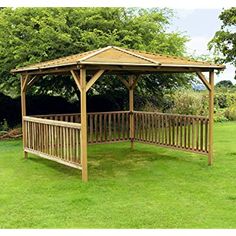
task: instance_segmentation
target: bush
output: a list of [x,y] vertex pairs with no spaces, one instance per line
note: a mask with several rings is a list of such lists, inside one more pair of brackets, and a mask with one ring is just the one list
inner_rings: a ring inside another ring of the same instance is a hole
[[215,112],[214,117],[214,121],[217,122],[221,122],[228,121],[228,119],[225,115],[225,109],[216,109]]
[[183,114],[192,115],[206,115],[208,112],[208,101],[206,98],[204,93],[189,91],[191,90],[180,90],[173,94],[173,106],[170,110],[171,113]]
[[215,95],[215,101],[214,101],[216,106],[218,106],[220,108],[227,108],[234,104],[235,102],[236,104],[236,93],[231,93],[221,92],[217,92]]
[[7,120],[5,119],[4,118],[3,122],[0,123],[0,131],[8,131],[9,130],[9,126]]
[[225,113],[225,117],[229,120],[234,121],[236,121],[236,105],[235,104],[233,105],[227,109],[226,109]]

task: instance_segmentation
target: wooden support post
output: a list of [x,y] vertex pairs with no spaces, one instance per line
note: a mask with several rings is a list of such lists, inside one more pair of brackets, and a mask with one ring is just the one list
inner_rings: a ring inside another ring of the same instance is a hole
[[22,133],[23,143],[24,157],[27,158],[28,156],[26,151],[25,153],[26,141],[26,133],[23,117],[26,116],[26,93],[28,76],[23,76],[22,74],[21,79],[21,105],[22,121]]
[[82,68],[80,70],[80,78],[81,94],[80,98],[81,106],[81,138],[80,142],[82,166],[82,180],[86,182],[87,180],[88,182],[87,163],[87,117],[86,98],[86,69]]
[[134,86],[132,86],[134,82],[133,77],[134,76],[130,76],[129,79],[129,104],[130,120],[130,137],[131,145],[131,149],[133,149],[134,145],[134,112],[133,114],[134,110]]
[[213,71],[209,73],[209,82],[211,89],[209,89],[209,146],[208,161],[208,165],[212,165],[213,163],[213,127],[214,119],[213,121],[214,111],[214,71]]

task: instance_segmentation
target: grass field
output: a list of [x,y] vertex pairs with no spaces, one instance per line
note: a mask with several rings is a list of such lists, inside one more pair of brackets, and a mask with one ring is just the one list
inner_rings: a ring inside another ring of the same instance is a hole
[[150,145],[135,144],[135,150],[131,151],[128,143],[89,146],[89,176],[90,180],[87,184],[81,182],[80,171],[68,168],[56,163],[30,155],[28,160],[22,159],[22,145],[21,140],[5,141],[0,141],[0,228],[236,228],[236,122],[229,122],[215,125],[215,143],[214,147],[215,159],[214,166],[209,167],[205,156],[198,155],[171,150]]

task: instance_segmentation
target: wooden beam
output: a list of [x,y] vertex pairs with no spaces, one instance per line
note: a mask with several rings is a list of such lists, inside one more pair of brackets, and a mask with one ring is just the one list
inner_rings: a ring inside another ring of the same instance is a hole
[[26,92],[27,86],[27,84],[30,78],[28,74],[27,74],[23,76],[22,75],[21,80],[22,80],[21,89],[23,92]]
[[213,163],[213,133],[214,115],[214,72],[210,72],[209,75],[209,81],[211,90],[210,88],[209,93],[209,146],[208,161],[208,165],[212,165]]
[[80,70],[80,76],[81,94],[80,98],[81,106],[81,138],[80,142],[82,166],[82,180],[86,182],[87,180],[88,182],[87,163],[87,118],[86,99],[86,69],[82,68]]
[[203,83],[207,88],[210,92],[211,88],[211,85],[210,84],[206,79],[204,75],[204,74],[201,73],[203,72],[196,72],[198,76]]
[[76,84],[80,91],[80,93],[82,89],[81,88],[81,80],[79,75],[77,71],[73,70],[71,70],[72,77],[73,77],[76,83]]
[[127,88],[128,90],[130,87],[129,81],[128,83],[124,78],[123,78],[119,75],[116,77],[121,80],[121,81]]
[[99,70],[99,71],[95,73],[95,74],[89,81],[86,86],[86,92],[90,89],[93,84],[98,80],[105,71],[106,70]]
[[25,152],[26,144],[26,132],[25,123],[23,117],[26,116],[26,95],[27,83],[28,75],[24,75],[26,76],[21,76],[21,106],[22,122],[22,131],[23,143],[24,157],[27,158],[28,156],[26,150]]
[[33,84],[39,80],[40,76],[36,75],[32,77],[27,84],[27,87],[31,87]]
[[135,77],[133,82],[131,86],[131,87],[134,91],[134,89],[140,77],[140,75],[138,76],[133,76]]
[[94,70],[98,70],[103,69],[107,71],[111,70],[114,72],[119,71],[141,73],[146,73],[151,72],[155,73],[155,72],[174,73],[184,73],[203,72],[208,72],[213,69],[206,68],[192,67],[172,67],[166,66],[168,67],[154,66],[147,67],[143,66],[136,66],[116,65],[98,65],[94,64],[92,65],[85,65],[87,71]]
[[133,86],[134,82],[134,76],[132,75],[130,76],[129,77],[129,104],[130,120],[130,135],[131,149],[133,149],[134,145],[134,90]]

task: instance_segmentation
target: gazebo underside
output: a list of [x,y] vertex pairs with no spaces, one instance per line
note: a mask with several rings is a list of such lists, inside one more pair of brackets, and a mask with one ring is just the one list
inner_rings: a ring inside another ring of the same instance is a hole
[[[208,164],[211,165],[213,158],[213,107],[214,85],[214,70],[224,69],[224,66],[220,65],[207,64],[203,62],[196,63],[187,61],[177,64],[165,64],[158,62],[154,58],[153,54],[135,52],[115,47],[108,47],[100,50],[91,52],[84,55],[78,54],[76,60],[76,65],[63,58],[60,63],[56,60],[27,67],[14,70],[12,72],[21,74],[22,119],[23,137],[23,142],[25,157],[30,153],[82,170],[82,180],[88,181],[87,164],[87,144],[108,143],[127,141],[131,141],[131,148],[133,148],[135,142],[142,142],[207,155],[208,159]],[[157,113],[157,112],[134,111],[134,90],[138,80],[142,79],[141,75],[147,73],[163,73],[161,72],[176,73],[196,73],[209,91],[209,117],[186,115]],[[26,116],[26,89],[31,86],[44,75],[49,74],[70,74],[74,79],[80,91],[81,113],[69,114],[56,114],[32,116]],[[91,87],[104,73],[114,74],[126,86],[129,91],[129,111],[119,111],[87,113],[86,106],[86,93]],[[207,80],[202,72],[209,72],[209,81]],[[92,76],[89,81],[87,77],[88,73]],[[173,62],[176,57],[168,57]],[[79,56],[83,57],[78,62]],[[165,58],[160,56],[160,60]]]

